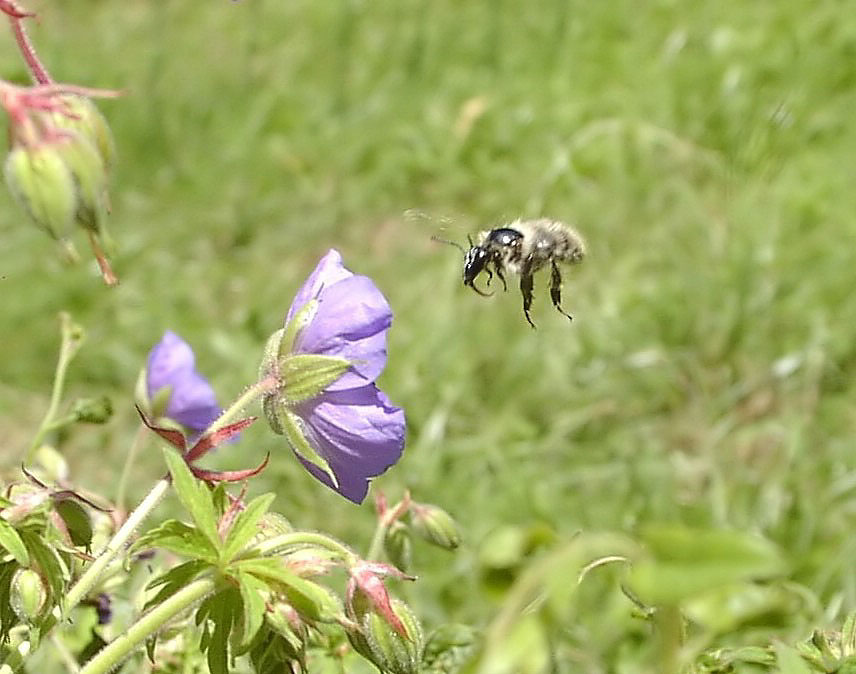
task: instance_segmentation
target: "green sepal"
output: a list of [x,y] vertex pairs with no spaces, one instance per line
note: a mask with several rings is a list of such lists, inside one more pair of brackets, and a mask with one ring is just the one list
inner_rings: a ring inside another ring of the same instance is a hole
[[273,333],[268,339],[265,345],[259,368],[259,381],[272,375],[279,381],[279,360],[281,349],[281,345],[285,329],[281,328]]
[[338,481],[329,464],[311,445],[306,438],[301,427],[303,421],[294,413],[281,406],[282,413],[279,417],[282,426],[283,432],[292,448],[301,457],[323,471],[331,481],[334,487],[338,487]]
[[316,313],[319,305],[318,299],[311,299],[293,316],[291,321],[286,326],[280,342],[279,353],[280,357],[284,354],[291,353],[298,335],[304,328],[310,324]]
[[345,359],[337,357],[313,354],[292,354],[280,360],[280,373],[283,384],[280,390],[284,397],[286,404],[293,405],[315,398],[341,377],[351,366],[350,362]]
[[34,148],[16,147],[7,156],[5,167],[5,177],[7,185],[12,194],[33,221],[55,239],[62,240],[67,236],[74,219],[78,203],[77,193],[72,173],[54,144],[47,144]]

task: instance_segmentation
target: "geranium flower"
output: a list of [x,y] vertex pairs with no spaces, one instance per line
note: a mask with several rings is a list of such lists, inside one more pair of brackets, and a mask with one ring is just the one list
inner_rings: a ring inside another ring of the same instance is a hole
[[145,387],[151,415],[172,420],[196,435],[205,430],[222,412],[213,390],[208,382],[195,368],[195,356],[190,346],[180,337],[172,331],[167,331],[161,340],[150,351],[145,372]]
[[392,312],[384,296],[368,277],[354,274],[344,267],[338,250],[329,250],[298,292],[288,312],[284,327],[270,338],[261,367],[261,377],[274,377],[276,388],[264,398],[265,414],[274,431],[286,436],[296,456],[313,476],[354,503],[361,503],[367,494],[369,479],[381,474],[399,459],[403,449],[406,426],[403,410],[393,405],[374,383],[386,365],[386,333],[392,321]]

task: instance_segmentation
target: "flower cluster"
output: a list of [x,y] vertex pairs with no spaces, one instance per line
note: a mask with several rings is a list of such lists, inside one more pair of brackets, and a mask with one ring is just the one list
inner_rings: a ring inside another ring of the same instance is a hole
[[[393,316],[386,298],[368,277],[354,274],[343,266],[341,255],[333,249],[326,254],[298,292],[288,312],[284,327],[269,338],[260,370],[259,390],[263,393],[264,414],[274,431],[285,436],[298,459],[313,476],[354,503],[361,503],[367,495],[369,479],[383,473],[402,456],[406,426],[403,409],[394,406],[375,383],[386,363],[386,334]],[[167,332],[151,352],[137,395],[148,419],[170,420],[192,435],[197,444],[187,450],[184,438],[146,419],[146,424],[184,452],[189,463],[237,432],[239,425],[225,426],[216,438],[204,433],[222,412],[208,382],[196,370],[192,348],[173,332]],[[223,475],[194,469],[196,475]]]

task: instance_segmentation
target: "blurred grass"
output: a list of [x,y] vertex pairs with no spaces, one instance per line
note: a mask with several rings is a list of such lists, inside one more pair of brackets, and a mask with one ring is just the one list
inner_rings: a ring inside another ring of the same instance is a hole
[[[57,345],[57,311],[69,310],[89,331],[89,342],[70,371],[70,394],[111,393],[120,413],[107,428],[78,433],[66,443],[78,481],[95,490],[113,483],[136,420],[129,398],[147,350],[170,327],[194,344],[199,362],[225,400],[252,380],[264,340],[280,323],[297,287],[327,247],[338,247],[353,270],[373,276],[396,311],[383,387],[407,410],[411,435],[403,461],[377,484],[394,497],[408,486],[416,499],[443,505],[463,523],[468,544],[456,556],[418,549],[416,604],[429,623],[450,619],[485,621],[495,596],[476,580],[479,542],[503,524],[565,537],[581,530],[635,530],[642,522],[667,521],[759,531],[783,546],[797,581],[830,611],[805,610],[785,618],[794,631],[856,607],[852,560],[856,551],[856,462],[853,455],[856,306],[854,153],[856,149],[856,15],[837,2],[564,2],[401,0],[397,3],[280,1],[134,3],[77,1],[38,4],[41,20],[30,32],[56,80],[126,90],[124,98],[101,104],[116,134],[121,159],[113,188],[112,229],[122,248],[114,265],[123,283],[114,291],[101,287],[92,266],[64,269],[47,239],[25,223],[8,196],[0,196],[0,345],[0,416],[6,465],[14,465],[46,404]],[[571,326],[550,308],[542,278],[535,292],[536,333],[524,322],[516,290],[486,301],[461,288],[459,254],[429,240],[433,233],[463,240],[467,232],[519,217],[544,215],[574,221],[588,238],[590,257],[566,276],[565,305],[576,317]],[[215,462],[231,466],[254,464],[270,448],[276,460],[252,490],[277,489],[277,508],[302,526],[325,528],[356,544],[368,541],[372,510],[343,504],[305,475],[280,442],[258,427]],[[611,653],[617,633],[615,607],[598,616],[603,595],[580,599],[580,623],[568,637],[589,649],[591,671],[634,647],[630,640]],[[2,46],[2,77],[20,80],[22,69],[9,38]],[[140,464],[139,492],[163,469],[154,458]],[[412,208],[433,217],[407,218]]]

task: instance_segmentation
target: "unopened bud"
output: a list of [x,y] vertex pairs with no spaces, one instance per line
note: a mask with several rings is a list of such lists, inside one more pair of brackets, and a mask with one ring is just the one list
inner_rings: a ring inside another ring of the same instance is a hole
[[60,97],[64,108],[52,114],[52,121],[55,127],[76,131],[88,139],[94,146],[100,155],[105,167],[109,172],[115,161],[115,144],[112,133],[106,120],[91,99],[76,95],[64,95]]
[[411,523],[415,532],[425,540],[439,547],[449,550],[457,548],[461,541],[459,529],[453,518],[444,510],[436,506],[428,504],[415,504],[411,505]]
[[64,131],[62,137],[55,142],[56,149],[66,164],[72,176],[77,198],[75,217],[77,224],[99,235],[103,234],[104,218],[106,208],[105,203],[107,185],[105,164],[92,142],[82,134],[72,131]]
[[415,615],[405,603],[397,599],[391,599],[391,609],[405,629],[405,635],[392,628],[384,617],[373,611],[366,612],[358,622],[359,629],[352,628],[347,630],[349,640],[356,651],[371,661],[383,672],[390,674],[415,674],[419,672],[424,642],[422,629]]
[[53,144],[44,144],[34,148],[19,146],[11,150],[5,162],[5,178],[9,189],[14,197],[33,221],[55,239],[62,240],[68,235],[77,209],[77,192],[71,171]]
[[16,571],[12,578],[10,587],[9,602],[16,615],[23,621],[32,622],[38,618],[45,605],[47,597],[47,590],[44,582],[39,574],[32,569],[22,568]]
[[384,538],[384,548],[387,555],[391,562],[399,569],[406,572],[410,569],[412,557],[412,543],[410,533],[407,526],[399,521],[395,521],[388,529]]
[[77,421],[85,423],[100,424],[106,423],[111,417],[113,413],[112,401],[106,395],[95,398],[82,398],[75,401],[72,407],[72,413]]
[[433,671],[457,671],[470,654],[476,642],[476,633],[472,627],[462,624],[445,624],[437,628],[429,637],[425,646],[423,658],[423,664],[429,667]]

